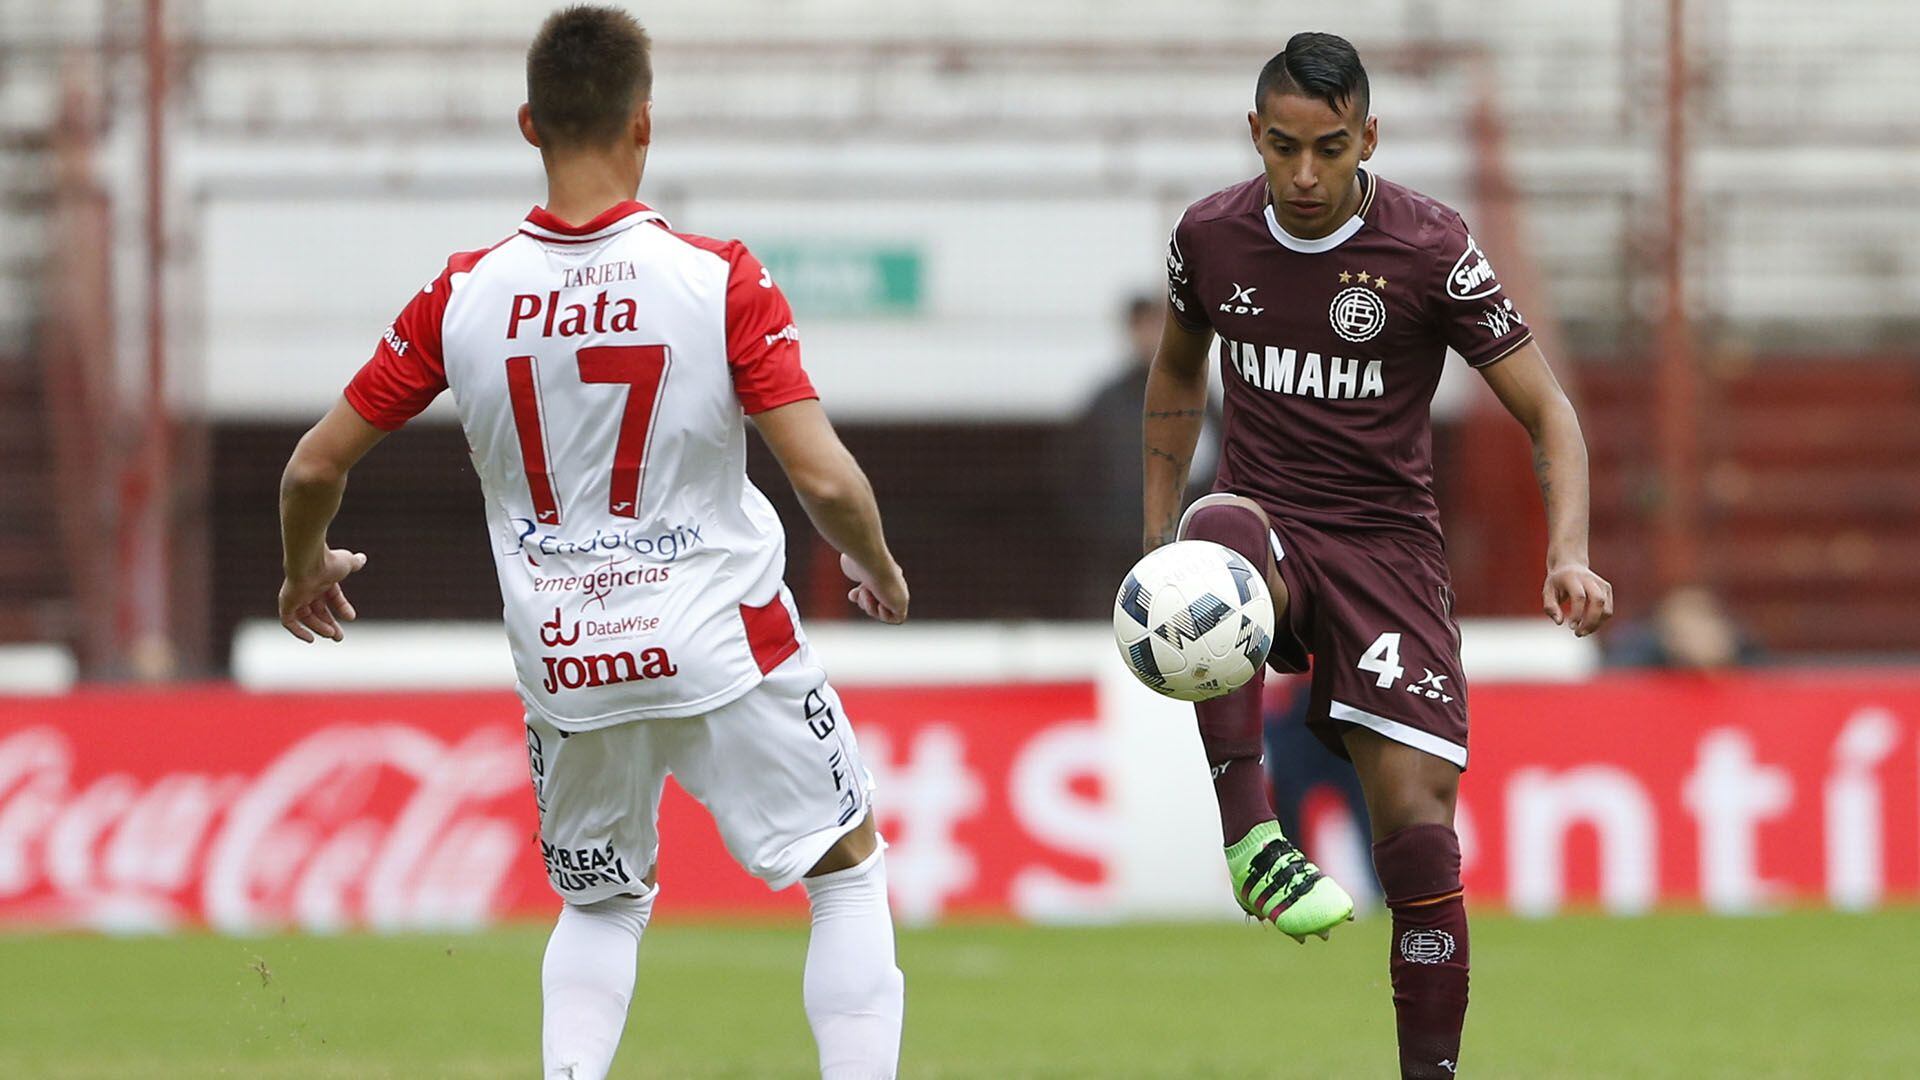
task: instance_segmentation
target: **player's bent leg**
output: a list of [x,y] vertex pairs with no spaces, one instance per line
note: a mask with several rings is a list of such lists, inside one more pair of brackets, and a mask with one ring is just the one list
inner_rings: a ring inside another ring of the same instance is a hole
[[[1178,530],[1180,539],[1204,539],[1223,544],[1243,555],[1256,567],[1263,568],[1274,607],[1276,626],[1283,624],[1289,601],[1289,590],[1273,558],[1271,523],[1264,509],[1250,498],[1225,492],[1215,492],[1196,498],[1183,514]],[[1217,512],[1219,508],[1244,511],[1259,522],[1258,534],[1251,532],[1243,521],[1230,514],[1223,516]]]
[[624,894],[585,904],[565,904],[548,943],[542,966],[543,1027],[542,1032],[543,1076],[548,1080],[600,1080],[607,1074],[623,1030],[635,981],[638,946],[659,892],[651,869],[644,882],[647,891],[641,895]]
[[1460,772],[1449,762],[1356,727],[1343,737],[1362,780],[1374,826],[1373,858],[1393,924],[1390,959],[1402,1077],[1451,1079],[1457,1070],[1463,1024],[1468,1005],[1469,934],[1460,876],[1460,847],[1452,822]]
[[1372,837],[1376,842],[1395,831],[1417,825],[1437,824],[1452,827],[1461,768],[1440,757],[1396,741],[1368,728],[1348,725],[1340,736],[1360,779],[1372,827]]
[[857,828],[842,837],[803,880],[811,904],[811,933],[803,981],[804,1007],[817,1044],[823,1080],[890,1080],[896,1075],[904,1008],[904,979],[895,962],[894,932],[887,897],[883,847],[869,814]]
[[775,891],[803,882],[811,905],[811,932],[803,980],[804,1005],[826,1080],[869,1080],[896,1076],[904,1003],[904,980],[897,966],[884,865],[884,846],[871,819],[871,781],[842,702],[806,646],[767,673],[759,687],[704,716],[673,746],[670,767],[681,786],[708,808],[731,855]]
[[[1261,762],[1262,746],[1261,701],[1265,672],[1263,666],[1247,684],[1227,695],[1196,703],[1199,730],[1211,772],[1221,819],[1223,844],[1238,903],[1251,915],[1271,923],[1300,942],[1310,933],[1324,938],[1331,928],[1352,917],[1353,901],[1338,884],[1325,876],[1283,835],[1269,801]],[[1194,502],[1182,519],[1180,538],[1208,540],[1237,551],[1265,573],[1274,602],[1276,626],[1283,626],[1290,596],[1273,557],[1271,525],[1264,511],[1250,499],[1217,492]]]
[[549,940],[542,965],[542,1049],[545,1077],[594,1080],[605,1076],[620,1039],[634,987],[638,943],[651,915],[656,894],[657,806],[667,770],[655,744],[677,720],[619,725],[588,732],[562,733],[538,716],[527,717],[527,748],[540,824],[540,844],[551,884],[566,902]]
[[[1257,669],[1249,682],[1231,693],[1195,704],[1199,731],[1213,779],[1222,824],[1223,844],[1231,846],[1249,836],[1255,827],[1274,820],[1260,763],[1262,748],[1261,700],[1265,675],[1265,666]],[[1223,492],[1202,497],[1189,507],[1180,524],[1180,538],[1212,541],[1240,553],[1267,575],[1275,604],[1276,626],[1283,626],[1287,593],[1274,568],[1270,546],[1270,527],[1265,513],[1250,500]]]

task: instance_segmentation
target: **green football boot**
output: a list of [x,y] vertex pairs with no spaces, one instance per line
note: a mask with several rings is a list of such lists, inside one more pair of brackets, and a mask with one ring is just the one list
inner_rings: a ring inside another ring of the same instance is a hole
[[1275,820],[1256,825],[1245,837],[1225,850],[1237,901],[1251,916],[1273,924],[1301,944],[1310,933],[1327,940],[1332,927],[1352,919],[1354,907],[1351,897],[1335,882],[1320,871],[1284,834]]

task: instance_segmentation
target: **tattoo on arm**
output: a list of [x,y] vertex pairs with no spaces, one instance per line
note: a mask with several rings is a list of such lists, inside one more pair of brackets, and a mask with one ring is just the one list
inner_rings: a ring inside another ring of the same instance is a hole
[[1174,455],[1158,447],[1149,445],[1145,448],[1149,455],[1165,460],[1173,464],[1175,468],[1184,473],[1189,464],[1188,459]]
[[1535,446],[1533,453],[1533,465],[1537,480],[1544,499],[1550,498],[1552,490],[1551,469],[1551,464],[1543,448]]
[[1162,419],[1200,417],[1204,415],[1204,409],[1174,409],[1170,410],[1149,410],[1144,413],[1146,419]]
[[1173,542],[1177,539],[1179,514],[1175,511],[1169,513],[1160,524],[1147,538],[1143,549],[1149,551]]
[[1169,462],[1177,472],[1177,477],[1170,486],[1170,501],[1173,505],[1159,524],[1146,539],[1145,548],[1149,550],[1173,541],[1177,534],[1179,493],[1190,464],[1190,459],[1169,452],[1157,446],[1148,444],[1146,448],[1147,455]]

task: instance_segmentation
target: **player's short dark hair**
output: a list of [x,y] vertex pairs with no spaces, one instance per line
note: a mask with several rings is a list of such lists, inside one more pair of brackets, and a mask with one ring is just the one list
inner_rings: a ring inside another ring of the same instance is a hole
[[554,12],[544,21],[528,49],[526,65],[527,95],[534,128],[546,146],[568,146],[606,142],[617,137],[638,103],[651,97],[652,75],[649,35],[629,13],[610,7],[577,4]]
[[1158,316],[1162,302],[1157,294],[1138,292],[1128,295],[1124,305],[1124,313],[1126,320],[1130,323],[1149,316]]
[[1262,69],[1256,86],[1255,109],[1259,110],[1271,94],[1292,94],[1319,100],[1338,114],[1350,104],[1356,105],[1360,117],[1366,117],[1370,99],[1368,76],[1353,45],[1339,35],[1303,31],[1290,38],[1283,50],[1271,58]]

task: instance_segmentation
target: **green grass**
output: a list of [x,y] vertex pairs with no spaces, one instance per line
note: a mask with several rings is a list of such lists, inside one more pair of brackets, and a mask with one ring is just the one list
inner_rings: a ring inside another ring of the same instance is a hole
[[[537,969],[546,928],[522,926],[471,936],[213,938],[0,937],[0,1077],[201,1078],[533,1077],[538,1071]],[[1252,926],[1214,924],[1050,929],[985,924],[903,932],[899,944],[909,992],[903,1077],[1382,1077],[1394,1074],[1384,921],[1374,918],[1303,947]],[[1674,914],[1643,919],[1477,920],[1465,1075],[1480,1077],[1920,1077],[1920,910],[1899,910],[1865,917],[1806,912],[1737,920]],[[641,982],[615,1077],[807,1077],[814,1053],[798,1000],[805,928],[665,923],[650,931],[642,951]]]

